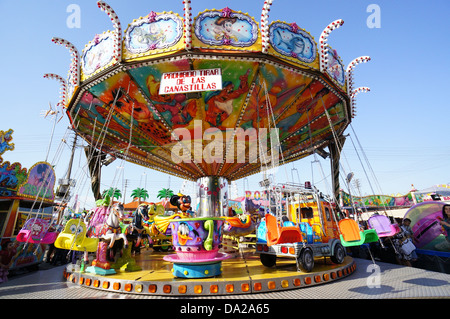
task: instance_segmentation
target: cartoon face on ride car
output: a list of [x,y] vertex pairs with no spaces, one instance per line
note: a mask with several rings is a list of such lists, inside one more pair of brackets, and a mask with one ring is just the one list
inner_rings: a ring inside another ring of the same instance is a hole
[[200,220],[196,219],[188,220],[174,219],[171,224],[173,239],[174,246],[179,246],[202,247],[204,242],[208,237],[211,232],[211,238],[215,244],[213,245],[218,245],[221,241],[222,232],[224,220],[219,220],[215,221],[214,225],[210,232],[209,228],[205,229],[205,224],[206,220]]
[[189,224],[185,223],[180,223],[177,233],[178,237],[178,243],[183,246],[187,243],[188,240],[192,240],[193,238],[189,236],[189,233],[193,230],[191,226]]
[[62,234],[66,234],[70,236],[72,239],[72,241],[75,240],[75,245],[81,245],[83,241],[86,237],[86,227],[84,223],[76,219],[72,219],[67,222],[63,231]]

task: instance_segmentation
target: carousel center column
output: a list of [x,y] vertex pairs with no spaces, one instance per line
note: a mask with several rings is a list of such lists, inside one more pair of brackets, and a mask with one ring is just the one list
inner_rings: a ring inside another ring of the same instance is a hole
[[199,217],[215,217],[228,216],[228,198],[229,194],[228,187],[229,184],[227,179],[223,177],[217,176],[208,176],[197,179],[197,199],[199,202],[198,212],[197,210],[196,215]]
[[172,243],[176,253],[164,257],[164,260],[172,262],[173,264],[172,272],[175,277],[182,278],[201,278],[217,276],[222,273],[222,260],[232,257],[226,253],[218,252],[222,245],[222,237],[223,227],[225,220],[224,216],[228,208],[228,182],[225,178],[214,176],[201,177],[197,182],[199,207],[194,218],[180,218],[171,220],[172,234]]

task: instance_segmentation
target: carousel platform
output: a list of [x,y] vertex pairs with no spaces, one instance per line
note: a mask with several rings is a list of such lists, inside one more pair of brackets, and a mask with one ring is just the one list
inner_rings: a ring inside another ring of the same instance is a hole
[[189,279],[175,277],[172,272],[173,264],[163,259],[168,253],[156,252],[151,249],[143,249],[140,254],[135,257],[136,263],[142,270],[129,272],[117,270],[115,274],[104,276],[86,272],[80,272],[79,266],[71,265],[66,266],[64,270],[64,276],[66,280],[81,287],[125,294],[130,294],[164,296],[191,296],[247,294],[281,291],[296,289],[318,285],[340,280],[353,273],[356,269],[356,265],[351,257],[347,256],[342,264],[334,264],[327,258],[316,258],[313,272],[308,273],[297,271],[295,259],[291,258],[278,258],[276,266],[270,268],[264,267],[261,263],[258,255],[254,253],[254,249],[242,249],[230,258],[222,261],[222,274],[213,277]]

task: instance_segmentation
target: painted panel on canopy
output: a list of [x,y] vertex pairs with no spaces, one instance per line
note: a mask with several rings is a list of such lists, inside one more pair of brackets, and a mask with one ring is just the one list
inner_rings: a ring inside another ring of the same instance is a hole
[[[322,124],[324,129],[330,129],[329,121],[325,114],[319,115],[319,117],[312,117],[313,111],[303,113],[297,123],[293,127],[292,134],[298,133],[303,138],[299,142],[308,139],[310,134],[309,129],[308,122],[311,122],[311,134],[313,137],[318,133],[312,129],[320,129]],[[344,118],[341,113],[339,116],[330,116],[333,124],[338,121],[342,121],[346,118]],[[282,145],[287,137],[287,136],[281,137]]]
[[229,128],[234,128],[246,99],[249,90],[258,66],[257,62],[241,61],[204,60],[194,60],[194,69],[207,69],[220,68],[222,71],[222,91],[214,91],[202,92],[202,97],[197,105],[197,112],[201,112],[203,124],[203,130],[212,127],[216,127],[223,131]]
[[[267,128],[265,134],[266,142],[269,137],[270,132],[270,128],[274,128],[274,123],[267,121],[269,115],[272,121],[272,111],[274,117],[278,117],[280,113],[295,101],[298,96],[312,80],[308,77],[282,68],[271,65],[261,65],[260,72],[255,83],[261,83],[265,82],[267,86],[267,94],[262,85],[257,85],[253,91],[249,99],[248,105],[241,119],[239,128],[243,130],[248,134],[251,129],[255,129],[256,136],[264,132],[259,132],[258,129]],[[248,152],[257,140],[252,142],[247,138],[245,142],[245,150],[234,154],[235,159],[240,159],[244,157],[248,160],[252,161],[248,154]],[[230,170],[230,165],[225,165],[224,171]],[[265,143],[270,147],[270,142]]]
[[81,60],[81,67],[80,69],[81,73],[80,80],[83,81],[92,76],[111,65],[115,62],[114,57],[114,53],[115,45],[114,47],[115,36],[114,32],[108,31],[101,34],[97,34],[93,40],[88,43],[82,53]]
[[[279,118],[277,120],[277,126],[280,130],[280,138],[283,139],[287,136],[298,130],[316,117],[324,111],[322,103],[323,100],[327,109],[339,101],[337,97],[319,82],[316,82],[310,85],[308,89],[304,91],[300,99],[288,110]],[[313,110],[313,112],[304,112],[308,109]],[[325,97],[329,95],[329,98]]]
[[149,156],[147,151],[140,145],[134,142],[129,146],[128,141],[118,140],[109,134],[104,137],[104,141],[102,147],[105,152],[113,153],[117,153],[128,158],[128,160],[133,159],[139,162],[145,162],[150,165],[159,167],[162,169],[171,169],[180,171],[180,173],[185,174],[193,174],[192,170],[184,168],[184,165],[177,166],[176,164],[172,164],[171,155],[169,152],[167,152],[160,148],[156,149],[153,153],[157,153],[157,156]]
[[[330,91],[325,94],[326,90],[322,89],[315,95],[313,100],[309,107],[311,111],[307,114],[311,122],[318,118],[326,115],[327,112],[329,116],[337,115],[333,112],[329,110],[333,110],[336,105],[343,102],[335,94]],[[336,122],[339,119],[345,119],[345,114],[341,112],[343,112],[343,108],[339,108],[340,112],[337,114],[339,118],[336,118]],[[327,110],[325,113],[325,109]]]
[[271,23],[269,27],[269,40],[271,45],[268,50],[270,54],[300,65],[311,67],[317,69],[319,68],[319,61],[317,51],[317,45],[314,39],[310,34],[310,33],[298,27],[296,23],[288,24],[285,22],[276,21]]
[[[226,143],[225,162],[220,173],[227,175],[231,172],[247,164],[250,159],[248,152],[251,148],[257,146],[258,142],[258,129],[260,124],[258,121],[258,110],[256,106],[258,102],[261,98],[259,96],[262,89],[261,85],[256,85],[251,93],[245,110],[241,108],[239,116],[243,116],[236,123],[237,127],[234,131],[234,135],[231,141],[228,137]],[[260,83],[261,77],[260,76],[253,82]],[[265,103],[262,110],[265,114]]]
[[184,45],[183,41],[179,41],[183,38],[183,22],[179,15],[172,12],[168,12],[156,13],[152,11],[145,17],[133,20],[128,26],[124,34],[123,49],[123,58],[130,61],[142,59],[149,56],[153,57],[162,53],[167,53],[183,49]]
[[339,102],[328,110],[329,118],[324,114],[317,118],[311,121],[311,133],[306,121],[304,126],[293,135],[281,141],[283,152],[286,152],[286,156],[293,153],[304,147],[308,147],[311,145],[321,141],[320,136],[326,133],[327,136],[321,138],[327,138],[332,137],[332,131],[330,127],[330,120],[333,125],[333,129],[335,132],[340,125],[345,122],[345,118],[343,102]]
[[[72,110],[71,114],[74,118],[75,122],[77,121],[77,117],[82,117],[88,119],[92,124],[89,128],[93,128],[94,122],[96,126],[101,128],[105,126],[106,120],[109,116],[110,118],[109,122],[106,126],[114,129],[119,136],[124,138],[129,130],[129,122],[117,115],[117,113],[113,111],[109,114],[111,109],[106,109],[104,103],[89,92],[85,92],[77,105]],[[83,129],[80,127],[75,125],[79,129]]]
[[[308,155],[304,153],[300,154],[295,154],[298,152],[309,148],[313,145],[321,145],[323,141],[329,140],[333,140],[332,130],[328,130],[315,135],[311,140],[308,133],[302,135],[297,138],[302,141],[300,142],[294,139],[288,143],[283,144],[289,149],[283,153],[285,155],[285,159],[289,160],[293,160],[295,158],[301,158]],[[341,129],[346,123],[342,121],[333,127],[336,131]]]
[[[211,60],[197,61],[193,61],[197,69],[222,68],[222,73],[223,91],[217,91],[203,92],[202,97],[200,101],[204,106],[198,109],[203,113],[203,135],[203,143],[204,157],[202,167],[208,174],[216,174],[225,160],[227,141],[233,135],[225,133],[227,129],[234,129],[235,125],[238,120],[247,97],[250,86],[258,66],[257,62],[239,61],[221,61]],[[220,136],[221,140],[220,155],[213,158],[208,158],[209,153],[212,153],[209,144],[214,137],[213,128],[219,129],[221,133]]]
[[[109,134],[126,141],[130,140],[130,129],[129,122],[110,108],[106,109],[104,104],[90,93],[86,92],[72,113],[78,116],[75,120],[75,126],[81,131],[89,135],[93,133],[95,123],[95,130],[97,140],[94,144],[98,145],[102,139],[98,134],[106,127]],[[138,145],[148,151],[150,151],[156,147],[151,141],[146,133],[137,129],[137,123],[131,135],[131,143],[134,145]],[[105,125],[107,117],[109,122]],[[85,120],[80,122],[80,118]]]
[[185,59],[164,63],[160,63],[156,65],[147,66],[131,69],[128,71],[141,89],[146,95],[158,112],[172,129],[188,126],[196,116],[197,110],[197,102],[194,100],[186,98],[186,94],[175,94],[159,95],[159,91],[160,81],[164,73],[190,70],[189,60]]
[[121,72],[90,88],[91,92],[106,104],[110,106],[115,106],[115,110],[126,119],[130,120],[132,114],[134,119],[133,126],[134,128],[138,127],[144,132],[152,137],[155,141],[161,145],[167,144],[171,142],[170,134],[161,122],[155,119],[155,116],[149,108],[145,99],[135,82],[131,80],[129,74],[125,72]]
[[[312,80],[311,78],[273,65],[265,64],[261,66],[256,83],[265,83],[267,87],[267,95],[263,85],[259,85],[253,92],[241,121],[240,127],[247,129],[251,127],[257,128],[260,127],[267,127],[267,122],[268,111],[272,118],[271,112],[276,119],[284,110],[295,101],[297,97],[308,85]],[[273,122],[270,126],[273,127]],[[259,110],[257,107],[259,104]]]
[[342,88],[346,90],[345,83],[345,68],[341,58],[340,57],[337,52],[337,51],[329,47],[327,51],[328,59],[328,64],[326,70],[326,71],[333,81],[339,85]]
[[222,10],[208,10],[200,13],[194,20],[193,46],[197,48],[219,48],[225,50],[230,50],[261,51],[261,42],[260,33],[258,29],[258,25],[252,16],[232,10],[227,7]]
[[[152,66],[148,66],[129,70],[130,73],[152,102],[154,106],[167,122],[173,129],[185,127],[190,130],[194,129],[194,119],[201,120],[204,124],[202,128],[204,130],[211,126],[223,129],[227,127],[233,127],[238,115],[239,109],[245,99],[252,73],[257,67],[257,63],[245,62],[208,60],[197,61],[193,60],[194,69],[203,69],[222,68],[223,82],[226,86],[231,84],[236,88],[233,92],[217,91],[203,92],[201,99],[187,99],[185,94],[171,94],[162,96],[158,94],[159,86],[159,80],[163,73],[177,71],[190,70],[188,59],[169,63]],[[241,82],[240,77],[248,79],[239,90]],[[212,106],[210,110],[205,109],[205,105]],[[218,112],[223,113],[218,119]],[[247,70],[249,70],[249,74],[245,75]]]

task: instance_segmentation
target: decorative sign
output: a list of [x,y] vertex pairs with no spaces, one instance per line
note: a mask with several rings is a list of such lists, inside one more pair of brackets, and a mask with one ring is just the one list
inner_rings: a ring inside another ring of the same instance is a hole
[[414,196],[417,202],[421,201],[418,194],[412,194],[411,192],[405,195],[398,196],[380,195],[371,195],[363,197],[352,196],[350,199],[350,195],[343,191],[342,190],[341,197],[343,202],[343,206],[352,206],[352,201],[355,207],[386,207],[390,208],[407,207],[411,207],[414,203]]
[[0,197],[5,197],[12,196],[13,192],[17,191],[19,185],[26,180],[27,176],[27,168],[22,168],[20,163],[15,163],[11,164],[9,161],[3,162],[0,156]]
[[125,33],[125,46],[132,54],[138,54],[157,49],[163,49],[171,47],[177,43],[181,38],[183,34],[183,25],[181,20],[176,14],[166,13],[158,14],[152,11],[147,17],[136,20],[131,23]]
[[81,60],[82,68],[84,75],[90,75],[102,68],[106,66],[112,61],[114,54],[114,42],[113,33],[107,32],[100,35],[96,35],[93,41],[89,43],[83,51],[83,54]]
[[299,28],[295,23],[289,24],[278,22],[274,22],[269,29],[269,39],[272,46],[277,52],[283,55],[294,58],[306,63],[310,63],[314,61],[316,57],[316,45],[311,35],[307,32]]
[[328,50],[328,65],[326,70],[329,75],[340,85],[343,86],[345,83],[345,75],[344,66],[338,55],[336,50],[332,50],[330,47]]
[[222,90],[222,76],[221,69],[205,69],[203,70],[193,70],[165,73],[162,75],[159,93],[160,95],[193,92]]
[[12,134],[14,131],[11,129],[9,129],[9,130],[5,132],[1,130],[0,131],[0,156],[4,153],[9,150],[11,151],[14,150],[14,143],[11,143],[12,139],[13,139]]
[[196,19],[195,26],[195,34],[200,41],[209,45],[218,46],[227,45],[241,47],[248,47],[254,44],[258,37],[258,28],[256,23],[252,19],[252,18],[244,14],[236,12],[227,7],[220,11],[207,11],[199,15]]
[[37,197],[42,198],[49,200],[54,200],[54,195],[53,190],[55,183],[55,175],[54,171],[52,167],[49,163],[45,162],[37,162],[29,171],[28,178],[25,183],[21,185],[17,194],[33,198]]

